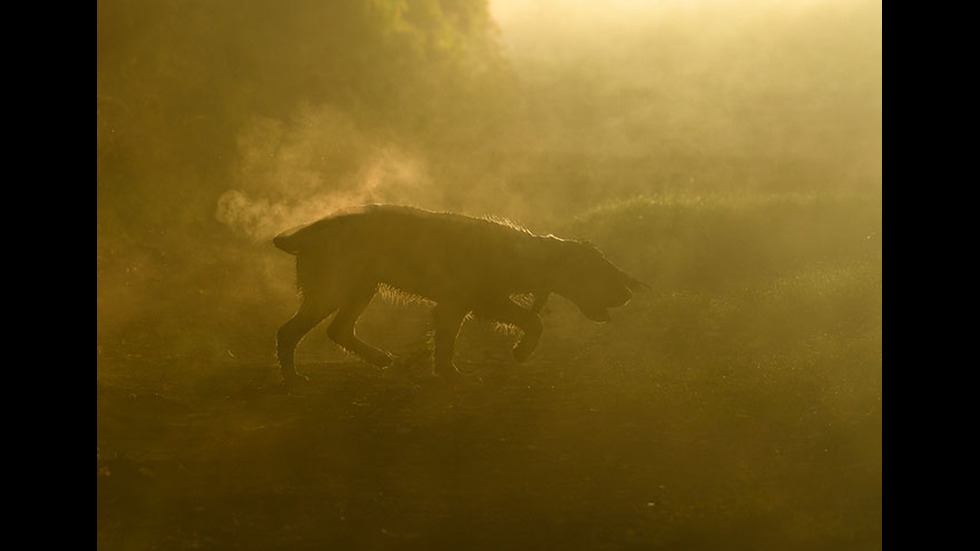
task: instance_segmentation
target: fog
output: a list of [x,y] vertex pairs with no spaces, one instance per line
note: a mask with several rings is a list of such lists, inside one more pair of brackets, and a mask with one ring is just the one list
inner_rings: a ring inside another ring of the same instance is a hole
[[[99,0],[97,6],[97,217],[98,541],[99,549],[242,548],[705,548],[881,548],[882,6],[871,0],[558,0],[184,1]],[[357,329],[401,359],[383,372],[338,349],[319,328],[300,344],[296,362],[312,381],[300,390],[279,387],[274,334],[297,307],[293,258],[271,246],[277,232],[365,203],[390,203],[511,220],[535,233],[590,240],[617,265],[650,285],[604,324],[591,323],[560,297],[548,303],[543,341],[529,364],[515,365],[508,355],[516,332],[468,321],[459,337],[459,366],[472,376],[463,388],[446,387],[425,377],[432,347],[429,306],[375,298]]]
[[876,3],[846,1],[753,1],[564,3],[504,2],[498,9],[506,50],[532,99],[532,115],[544,147],[552,151],[585,153],[598,161],[613,159],[647,163],[640,174],[619,176],[635,180],[628,191],[643,192],[665,188],[797,190],[811,193],[841,189],[868,191],[881,188],[881,9]]

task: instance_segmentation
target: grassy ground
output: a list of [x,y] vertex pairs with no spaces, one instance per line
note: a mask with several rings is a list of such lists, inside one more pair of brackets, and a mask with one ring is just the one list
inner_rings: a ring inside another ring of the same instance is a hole
[[530,363],[517,366],[508,359],[513,337],[474,322],[463,327],[458,364],[470,377],[457,388],[427,379],[427,314],[424,306],[372,304],[359,329],[366,339],[391,349],[404,360],[382,372],[336,351],[319,328],[301,345],[299,369],[311,376],[310,384],[288,393],[276,387],[271,335],[293,305],[220,306],[220,325],[208,311],[185,312],[181,331],[163,333],[131,322],[126,332],[99,331],[97,546],[111,549],[881,549],[882,508],[882,267],[880,198],[750,197],[655,197],[608,205],[574,219],[558,235],[589,238],[622,268],[652,285],[603,325],[592,324],[559,297],[544,310],[545,337]]

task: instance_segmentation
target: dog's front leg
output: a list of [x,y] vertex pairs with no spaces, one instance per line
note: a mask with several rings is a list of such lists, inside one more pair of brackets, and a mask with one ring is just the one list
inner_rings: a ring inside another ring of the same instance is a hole
[[453,361],[455,344],[462,323],[469,310],[460,306],[448,303],[439,303],[433,310],[435,329],[435,343],[433,367],[433,374],[452,379],[460,374]]
[[[541,320],[534,308],[525,309],[508,298],[484,304],[479,310],[475,311],[477,315],[515,326],[522,330],[523,336],[513,349],[513,356],[519,362],[526,361],[539,343],[543,328]],[[539,302],[538,294],[536,295],[535,304]],[[544,299],[540,299],[542,306]]]

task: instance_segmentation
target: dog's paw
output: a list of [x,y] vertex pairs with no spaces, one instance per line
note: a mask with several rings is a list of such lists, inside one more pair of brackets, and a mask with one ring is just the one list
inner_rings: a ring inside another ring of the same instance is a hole
[[455,365],[450,365],[448,366],[444,366],[434,371],[434,375],[446,379],[450,380],[458,378],[462,376],[462,373],[457,369]]
[[386,351],[378,350],[362,356],[367,362],[381,369],[385,369],[391,366],[397,359],[397,357]]
[[524,362],[529,358],[536,347],[535,345],[524,341],[522,341],[513,347],[513,357],[518,362]]
[[310,382],[307,376],[299,374],[295,372],[283,372],[282,375],[282,386],[286,387],[290,387]]

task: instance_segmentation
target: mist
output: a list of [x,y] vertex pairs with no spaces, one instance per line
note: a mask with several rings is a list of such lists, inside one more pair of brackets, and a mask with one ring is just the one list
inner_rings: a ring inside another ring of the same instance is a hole
[[[599,3],[582,0],[162,1],[97,1],[97,214],[98,544],[100,549],[239,548],[705,548],[881,548],[882,6],[871,0],[619,0]],[[297,364],[312,380],[302,390],[279,387],[275,331],[296,310],[295,259],[271,246],[275,234],[352,206],[386,203],[514,221],[532,232],[590,241],[617,265],[651,286],[602,324],[591,323],[560,297],[543,311],[544,339],[529,364],[514,365],[508,354],[518,331],[466,322],[458,344],[459,368],[472,376],[463,388],[444,387],[425,378],[433,347],[429,304],[376,298],[358,324],[358,333],[401,358],[394,367],[379,371],[331,343],[320,326],[299,345]]]

